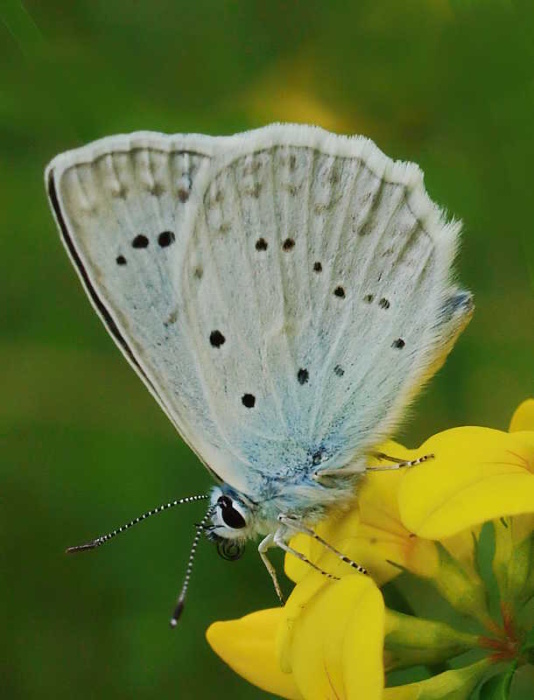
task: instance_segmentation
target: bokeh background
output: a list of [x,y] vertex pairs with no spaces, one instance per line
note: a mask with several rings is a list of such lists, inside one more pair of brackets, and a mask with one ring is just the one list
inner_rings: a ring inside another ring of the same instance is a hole
[[0,428],[2,436],[0,471],[0,694],[4,699],[233,698],[267,697],[232,674],[211,652],[203,636],[210,621],[234,617],[275,603],[270,583],[252,546],[242,561],[232,565],[219,559],[208,543],[201,548],[184,619],[174,634],[166,627],[202,506],[185,506],[154,519],[109,546],[76,558],[65,557],[64,548],[92,537],[161,502],[206,490],[211,481],[114,346],[89,304],[59,242],[45,198],[42,175],[46,162],[59,152],[109,134],[139,130],[228,134],[277,120],[315,123],[338,132],[366,134],[392,157],[420,162],[432,197],[466,223],[459,269],[463,283],[475,293],[477,308],[473,321],[442,371],[421,398],[399,437],[413,446],[435,431],[463,423],[506,428],[515,405],[534,392],[534,9],[531,0],[367,0],[344,2],[337,0],[46,0],[5,0],[0,6],[0,296]]

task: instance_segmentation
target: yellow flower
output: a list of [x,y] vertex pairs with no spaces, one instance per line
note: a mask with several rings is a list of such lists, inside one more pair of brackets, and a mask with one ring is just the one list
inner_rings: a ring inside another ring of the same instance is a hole
[[285,698],[304,698],[311,700],[323,700],[339,698],[364,698],[368,700],[380,700],[383,687],[383,673],[384,605],[380,591],[371,578],[358,574],[346,576],[335,582],[326,582],[321,574],[313,571],[295,589],[283,608],[265,610],[254,613],[239,620],[215,623],[208,629],[207,638],[211,646],[234,670],[259,687]]
[[[318,533],[339,550],[368,569],[371,577],[360,576],[317,542],[300,534],[290,543],[339,580],[333,582],[292,557],[286,557],[285,570],[296,585],[284,608],[260,611],[239,620],[213,623],[207,634],[210,645],[236,671],[257,686],[284,698],[367,700],[466,700],[483,679],[491,664],[504,661],[509,664],[502,687],[508,687],[516,666],[534,661],[526,636],[530,622],[523,617],[525,603],[534,597],[534,400],[522,403],[512,419],[511,433],[475,427],[458,428],[437,434],[414,452],[390,442],[380,448],[384,453],[411,460],[423,454],[435,454],[435,459],[414,469],[369,474],[361,486],[356,506],[346,513],[333,513],[316,527]],[[379,587],[391,582],[403,571],[431,583],[444,599],[472,621],[468,630],[386,608]],[[438,664],[474,649],[475,661],[416,682],[394,687],[385,687],[395,669]],[[493,528],[495,545],[492,565],[500,596],[499,617],[489,607],[487,581],[478,569],[478,545],[487,527]]]

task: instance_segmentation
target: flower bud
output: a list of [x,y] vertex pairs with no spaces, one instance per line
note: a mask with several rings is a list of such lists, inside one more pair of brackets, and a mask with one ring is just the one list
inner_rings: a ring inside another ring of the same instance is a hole
[[428,620],[386,609],[385,663],[387,671],[423,664],[424,665],[439,663],[465,652],[477,646],[478,636],[458,631],[443,622]]

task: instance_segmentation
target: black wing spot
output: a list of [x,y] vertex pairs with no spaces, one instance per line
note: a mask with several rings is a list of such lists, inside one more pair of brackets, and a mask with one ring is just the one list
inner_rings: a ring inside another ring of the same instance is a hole
[[132,247],[136,249],[142,249],[147,248],[149,244],[149,240],[148,239],[145,235],[141,234],[138,234],[132,241]]
[[404,348],[406,343],[405,342],[402,338],[398,338],[392,343],[392,347],[399,349],[400,349]]
[[337,286],[334,291],[334,295],[340,298],[345,298],[345,291],[343,287],[341,286]]
[[379,306],[383,309],[388,309],[390,308],[390,304],[389,300],[385,298],[381,298],[379,302]]
[[127,260],[126,259],[123,255],[119,255],[118,257],[117,255],[116,261],[117,265],[123,266],[127,264]]
[[224,335],[218,330],[215,330],[211,332],[209,340],[211,345],[216,348],[220,347],[224,344],[226,339]]
[[195,278],[199,280],[202,279],[203,275],[203,268],[200,266],[196,266],[193,271],[193,274]]
[[307,383],[309,379],[309,373],[307,369],[302,368],[298,370],[297,377],[299,384],[303,385]]
[[314,263],[313,268],[314,272],[319,273],[323,270],[321,262],[318,262],[318,261]]
[[158,236],[158,243],[160,247],[167,247],[174,243],[175,239],[175,234],[171,231],[162,231]]
[[374,295],[372,294],[368,294],[364,297],[364,301],[369,304],[373,302],[374,298]]
[[255,247],[257,251],[263,251],[267,250],[268,246],[268,244],[266,240],[262,237],[256,241]]
[[343,376],[345,371],[344,370],[339,364],[334,367],[334,373],[339,377]]
[[253,408],[255,405],[256,399],[254,395],[250,394],[247,393],[242,396],[241,400],[243,405],[248,408]]
[[283,250],[287,252],[293,249],[295,245],[295,241],[291,238],[286,238],[288,239],[285,239],[282,245]]
[[178,197],[181,203],[184,203],[188,201],[190,195],[190,191],[184,187],[180,187],[178,190]]

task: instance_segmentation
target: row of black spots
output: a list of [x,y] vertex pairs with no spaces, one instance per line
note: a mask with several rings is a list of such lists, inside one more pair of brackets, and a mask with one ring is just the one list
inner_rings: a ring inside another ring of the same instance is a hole
[[[387,298],[383,297],[378,301],[380,308],[381,308],[385,310],[389,309],[391,305],[390,301]],[[370,304],[374,301],[374,297],[375,298],[373,294],[368,294],[363,297],[364,302]]]
[[[158,234],[157,239],[157,243],[161,248],[165,248],[171,245],[175,240],[175,234],[171,231],[166,230]],[[149,238],[143,234],[138,234],[132,239],[131,244],[132,248],[137,249],[146,249],[149,245]],[[117,265],[122,266],[126,265],[127,261],[124,255],[120,254],[116,258]]]
[[[260,252],[265,252],[268,248],[268,243],[265,238],[261,237],[255,242],[255,249]],[[291,238],[286,238],[282,244],[282,251],[288,252],[292,250],[295,246],[295,240]]]
[[[175,234],[171,231],[167,230],[158,234],[157,239],[157,243],[161,248],[165,248],[171,245],[175,240]],[[134,249],[144,249],[148,247],[149,243],[148,237],[143,234],[139,234],[134,237],[131,244]]]

